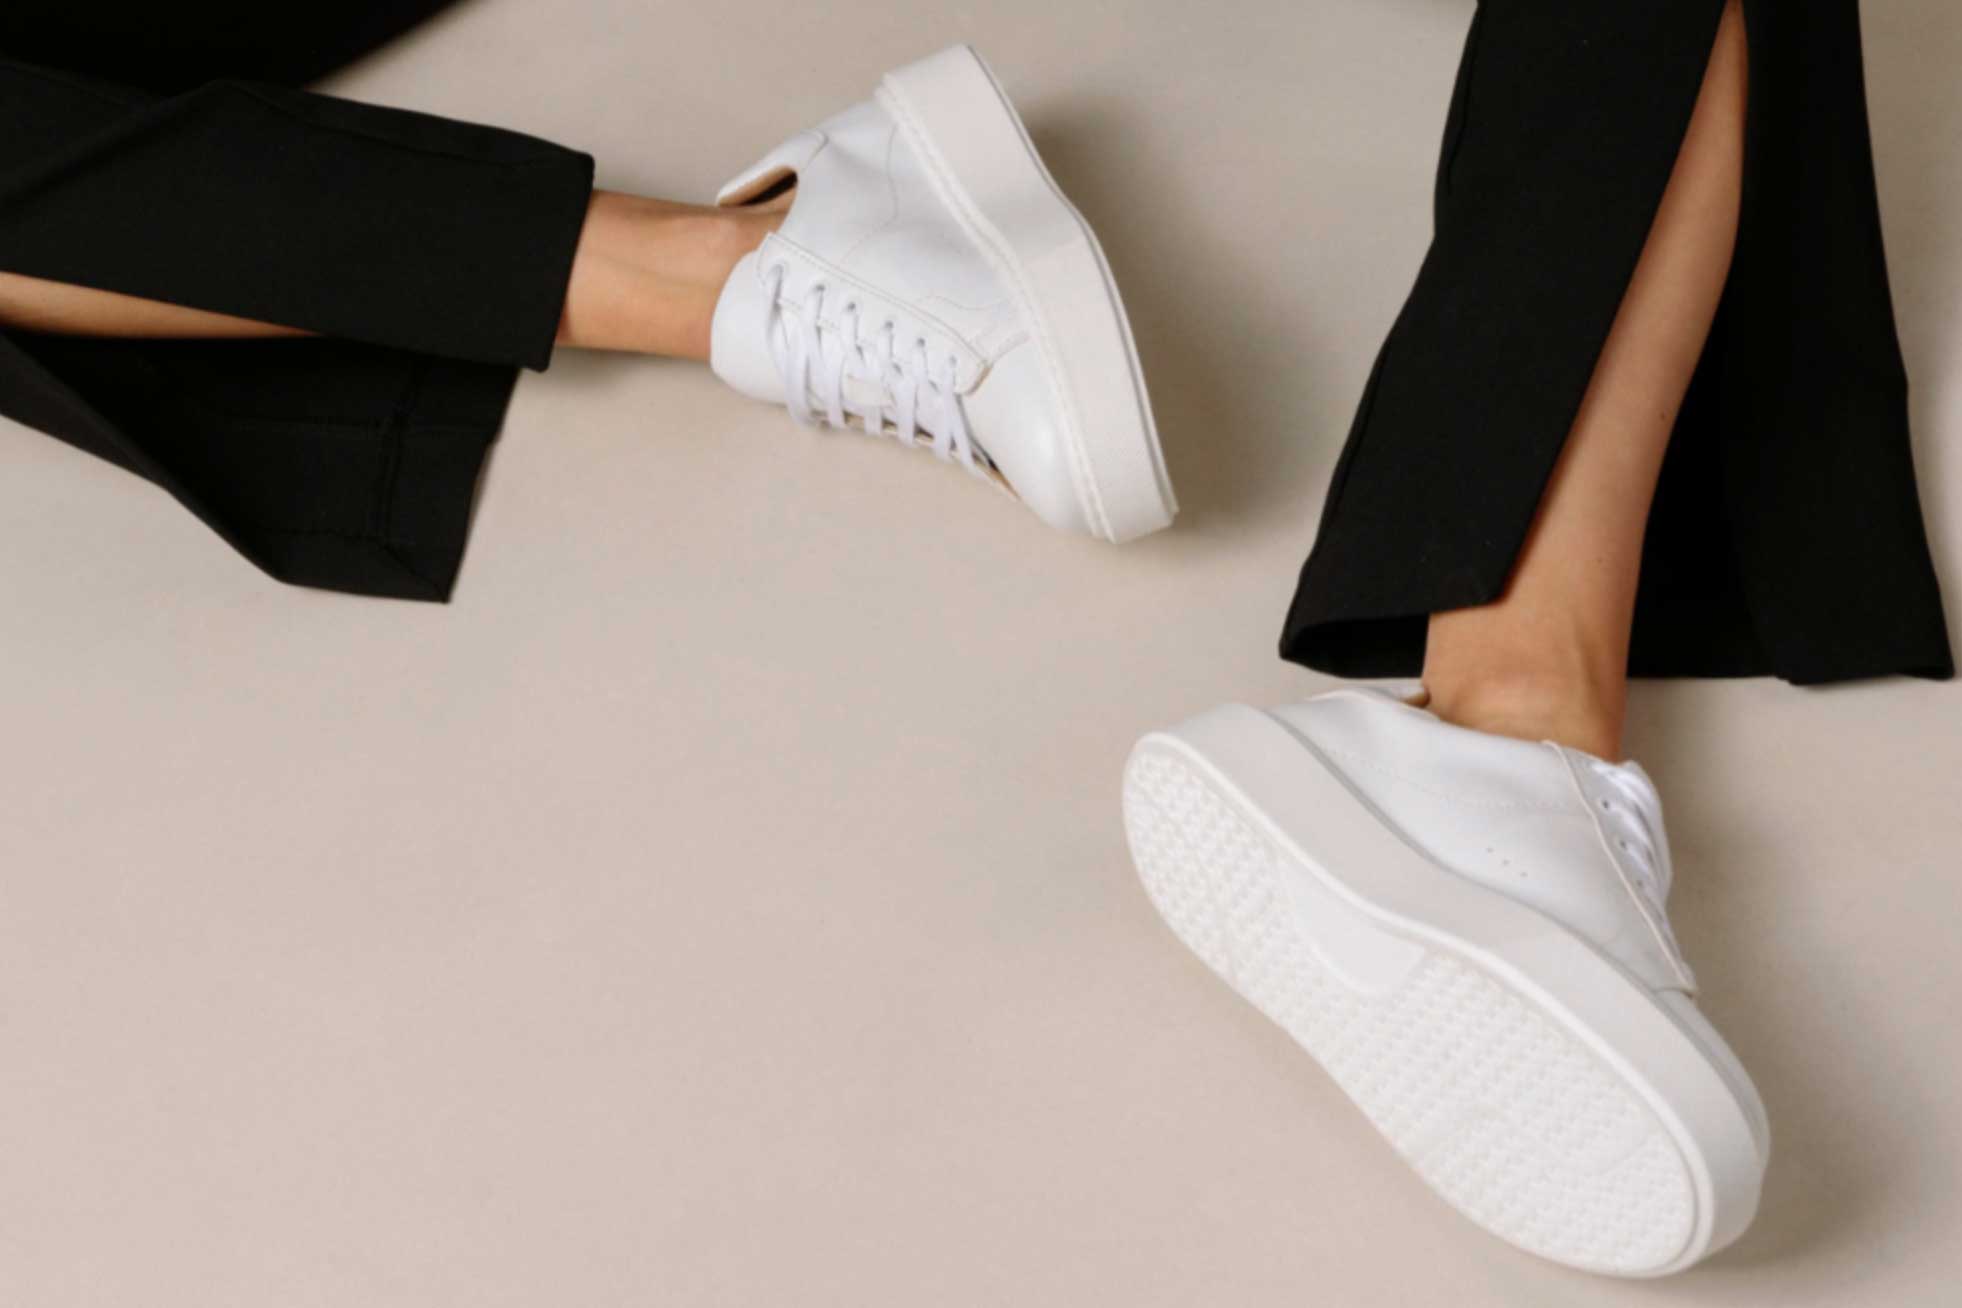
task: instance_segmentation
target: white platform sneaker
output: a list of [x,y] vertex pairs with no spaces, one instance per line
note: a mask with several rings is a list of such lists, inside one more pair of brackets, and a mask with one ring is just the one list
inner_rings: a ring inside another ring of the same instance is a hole
[[710,357],[714,371],[739,392],[786,405],[804,423],[859,427],[921,445],[1009,489],[1050,525],[1117,542],[1166,527],[1176,512],[1128,322],[1097,240],[1053,182],[990,70],[970,48],[958,45],[886,75],[872,98],[783,143],[720,192],[724,206],[753,202],[796,185],[782,228],[737,266],[715,309]]
[[1425,1180],[1473,1221],[1525,1250],[1587,1270],[1641,1277],[1681,1270],[1739,1236],[1754,1215],[1769,1145],[1764,1110],[1746,1072],[1692,1002],[1693,984],[1664,916],[1671,866],[1656,793],[1639,766],[1459,728],[1375,690],[1345,689],[1269,712],[1227,705],[1138,743],[1125,772],[1125,809],[1130,845],[1152,902],[1188,947],[1309,1051]]

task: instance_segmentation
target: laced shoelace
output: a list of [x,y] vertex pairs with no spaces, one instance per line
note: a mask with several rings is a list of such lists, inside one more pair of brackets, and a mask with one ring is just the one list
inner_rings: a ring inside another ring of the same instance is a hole
[[[893,436],[907,446],[920,446],[922,431],[931,439],[927,445],[937,457],[977,470],[977,450],[968,431],[956,384],[957,361],[952,355],[931,359],[926,340],[918,339],[904,352],[898,347],[894,322],[886,321],[866,335],[857,303],[848,300],[841,306],[839,326],[826,331],[821,318],[828,289],[821,281],[808,289],[797,313],[786,313],[781,295],[786,268],[778,263],[768,270],[771,318],[767,329],[784,383],[787,406],[797,421],[807,426],[858,427],[868,434]],[[871,400],[856,404],[846,390],[852,380],[869,387]]]
[[1659,914],[1665,909],[1670,874],[1662,844],[1660,806],[1653,789],[1641,775],[1625,767],[1590,758],[1589,770],[1606,784],[1611,793],[1597,799],[1603,811],[1619,819],[1614,840],[1629,859],[1634,878]]

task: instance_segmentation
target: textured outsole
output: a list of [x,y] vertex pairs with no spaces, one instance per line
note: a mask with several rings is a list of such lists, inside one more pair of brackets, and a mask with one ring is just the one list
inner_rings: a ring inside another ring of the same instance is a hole
[[[1573,1267],[1621,1275],[1654,1275],[1684,1263],[1698,1228],[1698,1188],[1676,1139],[1623,1076],[1534,998],[1466,952],[1396,932],[1316,885],[1316,873],[1266,832],[1240,799],[1178,749],[1153,737],[1135,752],[1125,778],[1125,815],[1132,851],[1150,900],[1180,939],[1211,968],[1308,1051],[1429,1185],[1474,1222],[1522,1249]],[[1373,978],[1330,962],[1361,933],[1381,935],[1365,948],[1404,952],[1391,973]]]

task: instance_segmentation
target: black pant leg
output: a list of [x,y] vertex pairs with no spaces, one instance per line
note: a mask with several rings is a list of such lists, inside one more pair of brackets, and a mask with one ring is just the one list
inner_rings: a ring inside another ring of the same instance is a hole
[[424,353],[543,368],[551,356],[567,275],[591,190],[591,158],[522,134],[262,84],[227,79],[161,98],[0,59],[0,90],[9,108],[0,125],[0,270],[115,291]]
[[453,0],[184,0],[174,4],[145,0],[10,0],[0,11],[0,50],[27,63],[86,74],[113,84],[168,95],[227,78],[300,87],[347,64],[457,1]]
[[[0,50],[0,269],[309,328],[327,339],[252,341],[105,341],[9,332],[0,337],[0,412],[156,481],[265,571],[283,580],[364,594],[447,599],[461,560],[478,471],[499,426],[519,366],[546,365],[592,181],[589,157],[518,134],[244,81],[207,82],[168,96],[6,58]],[[361,23],[403,7],[351,4],[342,12]]]
[[[1494,601],[1503,593],[1666,188],[1708,61],[1723,0],[1663,0],[1629,5],[1546,0],[1482,0],[1467,44],[1439,165],[1435,239],[1368,383],[1283,631],[1282,656],[1342,676],[1406,676],[1421,669],[1429,614]],[[1801,6],[1747,0],[1751,94],[1738,248],[1719,316],[1674,433],[1650,519],[1630,661],[1636,675],[1775,675],[1811,683],[1896,672],[1945,677],[1954,669],[1909,459],[1905,384],[1880,246],[1855,0],[1810,0]]]

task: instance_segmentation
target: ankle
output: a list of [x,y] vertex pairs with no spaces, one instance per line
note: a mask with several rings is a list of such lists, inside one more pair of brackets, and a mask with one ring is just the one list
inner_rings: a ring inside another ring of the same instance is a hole
[[599,191],[593,193],[580,250],[634,268],[663,281],[679,285],[710,285],[719,288],[735,265],[783,221],[783,210],[742,207],[726,208],[680,204],[653,198]]
[[755,211],[743,208],[717,209],[690,207],[656,216],[646,226],[640,253],[650,269],[673,281],[721,288],[738,262],[761,245],[766,236],[780,225],[784,217],[781,211]]
[[1626,698],[1619,690],[1602,685],[1590,676],[1568,672],[1555,673],[1537,669],[1510,669],[1467,676],[1426,669],[1425,684],[1430,712],[1455,725],[1502,736],[1535,741],[1551,741],[1612,761],[1619,759]]
[[581,348],[629,351],[707,360],[714,305],[736,264],[782,222],[782,210],[716,209],[608,192],[594,192],[576,255],[558,335],[559,343]]

